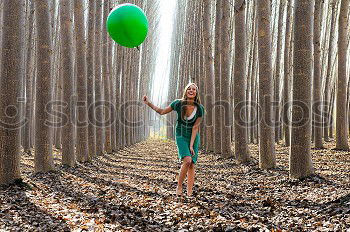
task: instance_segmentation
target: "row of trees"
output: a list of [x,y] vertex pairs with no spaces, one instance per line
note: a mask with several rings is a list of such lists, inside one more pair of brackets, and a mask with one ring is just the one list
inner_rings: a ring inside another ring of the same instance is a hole
[[21,146],[26,153],[34,153],[35,172],[46,172],[54,169],[52,146],[62,150],[62,164],[73,167],[78,162],[90,161],[92,157],[112,152],[145,139],[150,130],[143,124],[134,127],[130,122],[145,121],[148,115],[142,111],[139,104],[133,104],[144,94],[150,92],[150,84],[153,78],[154,62],[157,52],[157,40],[159,35],[157,30],[159,2],[154,0],[144,1],[130,1],[143,8],[148,16],[150,27],[148,38],[140,50],[122,48],[111,41],[107,35],[105,23],[110,10],[117,4],[124,3],[124,1],[94,0],[71,0],[34,0],[18,1],[6,0],[1,2],[0,16],[2,28],[1,32],[0,118],[1,122],[0,133],[0,184],[10,183],[20,177],[20,156]]
[[[248,142],[259,143],[259,166],[264,169],[276,167],[275,144],[283,141],[286,146],[290,146],[290,176],[298,178],[314,173],[310,152],[313,140],[315,148],[323,148],[323,143],[333,137],[335,123],[336,149],[349,150],[349,100],[350,92],[349,71],[349,0],[287,0],[277,1],[261,0],[257,1],[239,0],[232,2],[223,0],[211,1],[184,1],[178,1],[174,31],[171,76],[168,100],[181,96],[183,84],[192,81],[199,83],[200,92],[207,112],[202,130],[203,148],[219,154],[223,157],[236,157],[241,163],[250,162]],[[231,151],[231,142],[234,142],[234,155]],[[172,130],[167,131],[168,136],[173,137]],[[173,119],[169,115],[168,128]]]
[[[259,143],[260,167],[266,169],[276,167],[275,144],[283,141],[286,146],[290,146],[290,176],[299,178],[314,173],[310,152],[312,141],[318,149],[333,136],[333,124],[336,125],[336,149],[348,150],[349,88],[349,31],[348,27],[349,0],[284,0],[234,1],[216,0],[191,1],[179,0],[176,5],[170,62],[170,84],[167,98],[168,102],[181,96],[183,88],[190,80],[199,84],[201,98],[206,109],[206,116],[201,130],[203,149],[220,154],[223,158],[235,156],[240,163],[250,162],[248,142]],[[147,138],[149,134],[150,111],[143,111],[140,99],[143,94],[151,95],[159,37],[158,27],[159,17],[159,0],[131,1],[144,9],[151,23],[148,38],[139,51],[135,49],[125,49],[115,45],[108,38],[104,24],[110,8],[125,1],[114,2],[107,0],[88,1],[78,0],[35,0],[17,1],[5,0],[1,2],[0,71],[0,184],[9,183],[20,177],[20,148],[34,155],[36,173],[54,170],[52,150],[53,145],[62,151],[62,164],[72,166],[79,162],[90,161],[92,157],[117,150]],[[167,117],[167,136],[173,137],[172,129],[175,114]],[[230,148],[233,141],[234,151]]]

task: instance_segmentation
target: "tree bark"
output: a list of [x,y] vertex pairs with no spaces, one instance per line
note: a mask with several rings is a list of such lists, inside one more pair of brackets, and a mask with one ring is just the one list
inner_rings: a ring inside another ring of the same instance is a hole
[[338,68],[337,89],[336,100],[337,104],[336,111],[336,149],[343,150],[349,150],[348,137],[348,128],[347,105],[347,68],[349,65],[347,53],[348,49],[348,30],[349,32],[348,20],[349,6],[350,0],[341,0],[340,14],[339,19],[339,23],[338,52]]
[[[249,150],[247,142],[247,119],[244,101],[246,100],[246,96],[245,92],[246,86],[245,75],[246,59],[245,61],[246,55],[245,43],[246,39],[245,37],[246,32],[245,17],[246,6],[245,2],[241,3],[242,1],[236,0],[235,5],[240,8],[235,8],[235,48],[234,71],[233,84],[234,92],[234,119],[235,151],[235,155],[237,160],[241,163],[246,163],[250,161],[250,157]],[[225,46],[230,47],[226,43]]]
[[33,91],[34,67],[34,55],[35,55],[34,51],[35,41],[32,39],[35,32],[34,27],[34,5],[31,1],[29,6],[30,10],[28,22],[29,22],[29,32],[26,50],[26,56],[25,81],[26,88],[25,95],[26,102],[25,107],[25,111],[24,115],[28,122],[24,125],[23,131],[24,129],[23,136],[23,148],[25,153],[30,154],[31,152],[32,139],[32,135],[33,123],[32,124],[33,106],[32,95]]
[[206,151],[214,151],[214,137],[213,114],[213,109],[212,109],[214,93],[214,62],[212,53],[213,51],[211,36],[211,20],[212,18],[210,13],[211,7],[211,0],[204,0],[204,31],[203,36],[204,36],[205,70],[205,100],[204,104],[206,111],[206,122],[205,126],[206,130],[205,129],[206,139]]
[[292,72],[292,67],[290,58],[291,48],[292,27],[291,22],[291,18],[293,10],[292,9],[292,0],[289,0],[287,9],[286,30],[285,48],[284,53],[284,63],[285,61],[284,70],[284,88],[283,93],[284,95],[283,114],[284,136],[285,140],[285,146],[290,146],[290,98],[291,100],[290,95],[291,95],[290,90],[290,83]]
[[36,88],[40,91],[36,91],[35,116],[35,172],[47,172],[53,170],[54,166],[52,152],[52,127],[46,123],[53,121],[47,111],[47,107],[51,100],[52,96],[51,62],[51,44],[50,27],[49,23],[50,19],[48,1],[38,0],[34,0],[35,8],[35,14],[37,30],[37,69]]
[[[227,1],[221,1],[222,16],[221,20],[221,45],[227,49],[221,49],[221,80],[220,84],[221,94],[222,109],[221,127],[222,139],[222,157],[228,158],[233,156],[233,153],[231,149],[231,121],[232,113],[230,102],[230,88],[231,52],[229,48],[231,47],[231,37],[232,37],[230,29],[230,3]],[[245,88],[240,91],[245,91]]]
[[314,121],[313,125],[314,129],[314,136],[315,148],[323,148],[322,133],[322,121],[321,108],[320,110],[322,100],[321,95],[321,85],[322,81],[321,72],[321,48],[320,44],[321,26],[321,14],[322,0],[315,0],[314,28],[314,76],[313,81],[314,79],[313,96],[313,109]]
[[102,62],[101,51],[102,46],[101,42],[102,16],[102,0],[96,0],[95,29],[95,39],[94,43],[95,65],[95,100],[93,109],[95,112],[95,117],[94,124],[96,128],[96,155],[103,155],[104,151],[104,135],[103,120],[104,122],[103,113],[103,108],[101,104],[103,100],[102,91],[102,83],[101,66]]
[[278,21],[277,52],[276,62],[275,79],[275,94],[274,99],[275,103],[274,110],[274,117],[275,127],[274,125],[275,133],[275,142],[279,144],[280,137],[280,133],[279,135],[281,125],[280,114],[280,90],[281,74],[283,67],[281,67],[282,59],[283,59],[282,54],[283,43],[282,39],[283,25],[284,8],[285,4],[282,0],[279,7]]
[[19,156],[20,139],[19,135],[21,123],[20,115],[19,111],[20,105],[18,101],[20,94],[23,71],[23,64],[22,57],[24,32],[22,28],[24,17],[24,1],[3,0],[3,23],[1,47],[2,47],[1,56],[0,77],[0,119],[2,126],[0,126],[0,185],[11,183],[20,178],[20,154]]
[[328,142],[330,141],[329,137],[330,117],[329,113],[330,111],[330,103],[331,105],[330,99],[331,97],[330,90],[331,92],[330,85],[332,74],[332,60],[334,52],[335,46],[334,46],[336,22],[336,16],[337,16],[335,8],[336,8],[336,4],[335,2],[331,2],[331,6],[332,8],[331,13],[331,23],[330,34],[328,50],[327,64],[325,86],[324,94],[323,99],[323,127],[324,139],[327,143]]
[[221,0],[216,0],[216,9],[215,42],[215,52],[214,59],[215,77],[214,81],[215,99],[214,108],[215,106],[214,135],[214,152],[218,154],[222,154],[222,143],[221,124],[222,114],[221,106],[217,104],[221,101],[221,84],[220,86],[221,80],[221,57],[222,51],[221,36],[222,30],[221,25],[222,15]]
[[110,64],[109,63],[109,45],[109,39],[107,36],[107,31],[105,23],[107,21],[107,17],[109,12],[109,0],[104,0],[103,9],[102,39],[103,43],[102,50],[103,55],[102,58],[102,77],[103,81],[104,95],[103,99],[105,103],[104,112],[104,121],[107,123],[104,125],[105,131],[105,142],[104,146],[107,153],[112,153],[111,134],[111,110],[110,103],[111,105],[110,92],[110,84],[109,82],[111,77],[110,77],[108,68]]
[[[55,96],[55,100],[59,102],[63,102],[63,75],[62,77],[63,70],[61,49],[60,48],[59,54],[58,67],[58,73],[56,79],[56,84],[55,88],[56,88]],[[61,149],[62,147],[62,131],[63,121],[62,119],[60,120],[57,116],[55,123],[57,124],[57,128],[55,128],[54,135],[55,141],[54,141],[56,150],[57,149]],[[63,107],[64,106],[60,105],[56,108],[58,112],[62,113]],[[33,93],[35,89],[36,90],[34,87]],[[61,42],[60,45],[61,47]]]
[[95,77],[94,70],[94,64],[95,64],[94,60],[95,56],[94,49],[95,39],[94,34],[95,26],[94,22],[95,22],[95,0],[89,0],[88,6],[89,10],[88,15],[87,43],[86,59],[87,65],[87,84],[89,91],[87,92],[88,112],[88,122],[89,120],[88,129],[88,138],[89,160],[96,155],[96,129],[94,125],[95,115],[95,110],[93,106],[95,101],[94,90],[94,81]]
[[85,1],[81,0],[75,0],[74,3],[75,27],[76,51],[76,64],[77,70],[76,74],[77,80],[77,91],[78,95],[77,100],[78,100],[77,117],[77,142],[76,146],[77,156],[77,160],[80,162],[84,162],[88,161],[88,120],[87,113],[88,115],[87,106],[87,77],[86,54],[86,43],[84,29],[85,29],[84,20],[84,5]]
[[276,165],[273,124],[272,99],[272,92],[273,94],[272,85],[273,81],[272,78],[271,49],[270,16],[270,0],[259,0],[257,5],[258,31],[259,61],[259,102],[260,106],[259,143],[259,168],[265,169],[274,168]]
[[117,149],[120,149],[122,146],[121,140],[122,142],[121,131],[122,126],[121,123],[121,114],[120,110],[121,100],[121,91],[120,86],[121,80],[122,60],[122,50],[120,47],[116,47],[115,56],[115,60],[119,59],[117,63],[116,61],[116,96],[116,111],[117,109],[116,116],[116,141]]
[[76,165],[75,147],[74,128],[72,118],[73,120],[73,107],[72,103],[73,87],[73,64],[72,53],[73,49],[72,42],[72,31],[71,6],[69,0],[60,0],[60,18],[61,36],[62,68],[62,75],[64,79],[63,84],[63,113],[66,117],[63,125],[62,132],[62,164],[72,167]]
[[311,0],[295,0],[295,14],[294,23],[295,27],[294,34],[294,41],[295,47],[293,59],[294,59],[293,92],[292,125],[292,131],[290,157],[290,169],[289,173],[291,178],[300,178],[308,176],[314,173],[310,150],[311,150],[311,86],[313,33],[313,14],[314,2]]

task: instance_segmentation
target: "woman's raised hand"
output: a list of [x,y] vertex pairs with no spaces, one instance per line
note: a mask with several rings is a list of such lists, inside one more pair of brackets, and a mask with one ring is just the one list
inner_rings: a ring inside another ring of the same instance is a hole
[[145,103],[147,106],[149,102],[148,99],[148,98],[145,94],[143,97],[144,104]]

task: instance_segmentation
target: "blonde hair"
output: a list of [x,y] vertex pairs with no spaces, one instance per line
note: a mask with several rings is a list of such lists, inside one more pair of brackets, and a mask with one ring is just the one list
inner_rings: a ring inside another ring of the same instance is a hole
[[184,88],[182,100],[185,101],[187,101],[187,97],[186,93],[188,88],[192,85],[194,85],[196,88],[196,95],[194,101],[194,102],[198,104],[198,105],[201,104],[200,98],[199,95],[199,91],[198,86],[194,83],[191,83],[187,84],[185,88]]
[[181,116],[183,120],[184,118],[186,109],[188,104],[187,101],[187,95],[186,93],[188,88],[192,85],[194,85],[196,88],[196,95],[194,101],[194,103],[198,108],[201,103],[200,99],[199,94],[198,86],[194,83],[188,83],[184,89],[183,94],[181,101]]

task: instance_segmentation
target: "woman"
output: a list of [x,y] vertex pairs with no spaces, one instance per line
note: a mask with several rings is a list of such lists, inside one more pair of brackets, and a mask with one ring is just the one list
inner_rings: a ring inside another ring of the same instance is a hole
[[161,115],[169,113],[173,110],[177,112],[176,134],[176,142],[178,149],[178,157],[182,162],[176,192],[177,195],[182,195],[182,184],[187,174],[187,195],[191,197],[193,190],[195,171],[195,166],[198,156],[198,149],[200,141],[200,137],[198,132],[200,123],[204,114],[204,107],[200,103],[200,101],[197,84],[191,83],[185,87],[182,99],[176,99],[169,106],[164,109],[157,107],[148,101],[147,95],[143,97],[144,103]]

